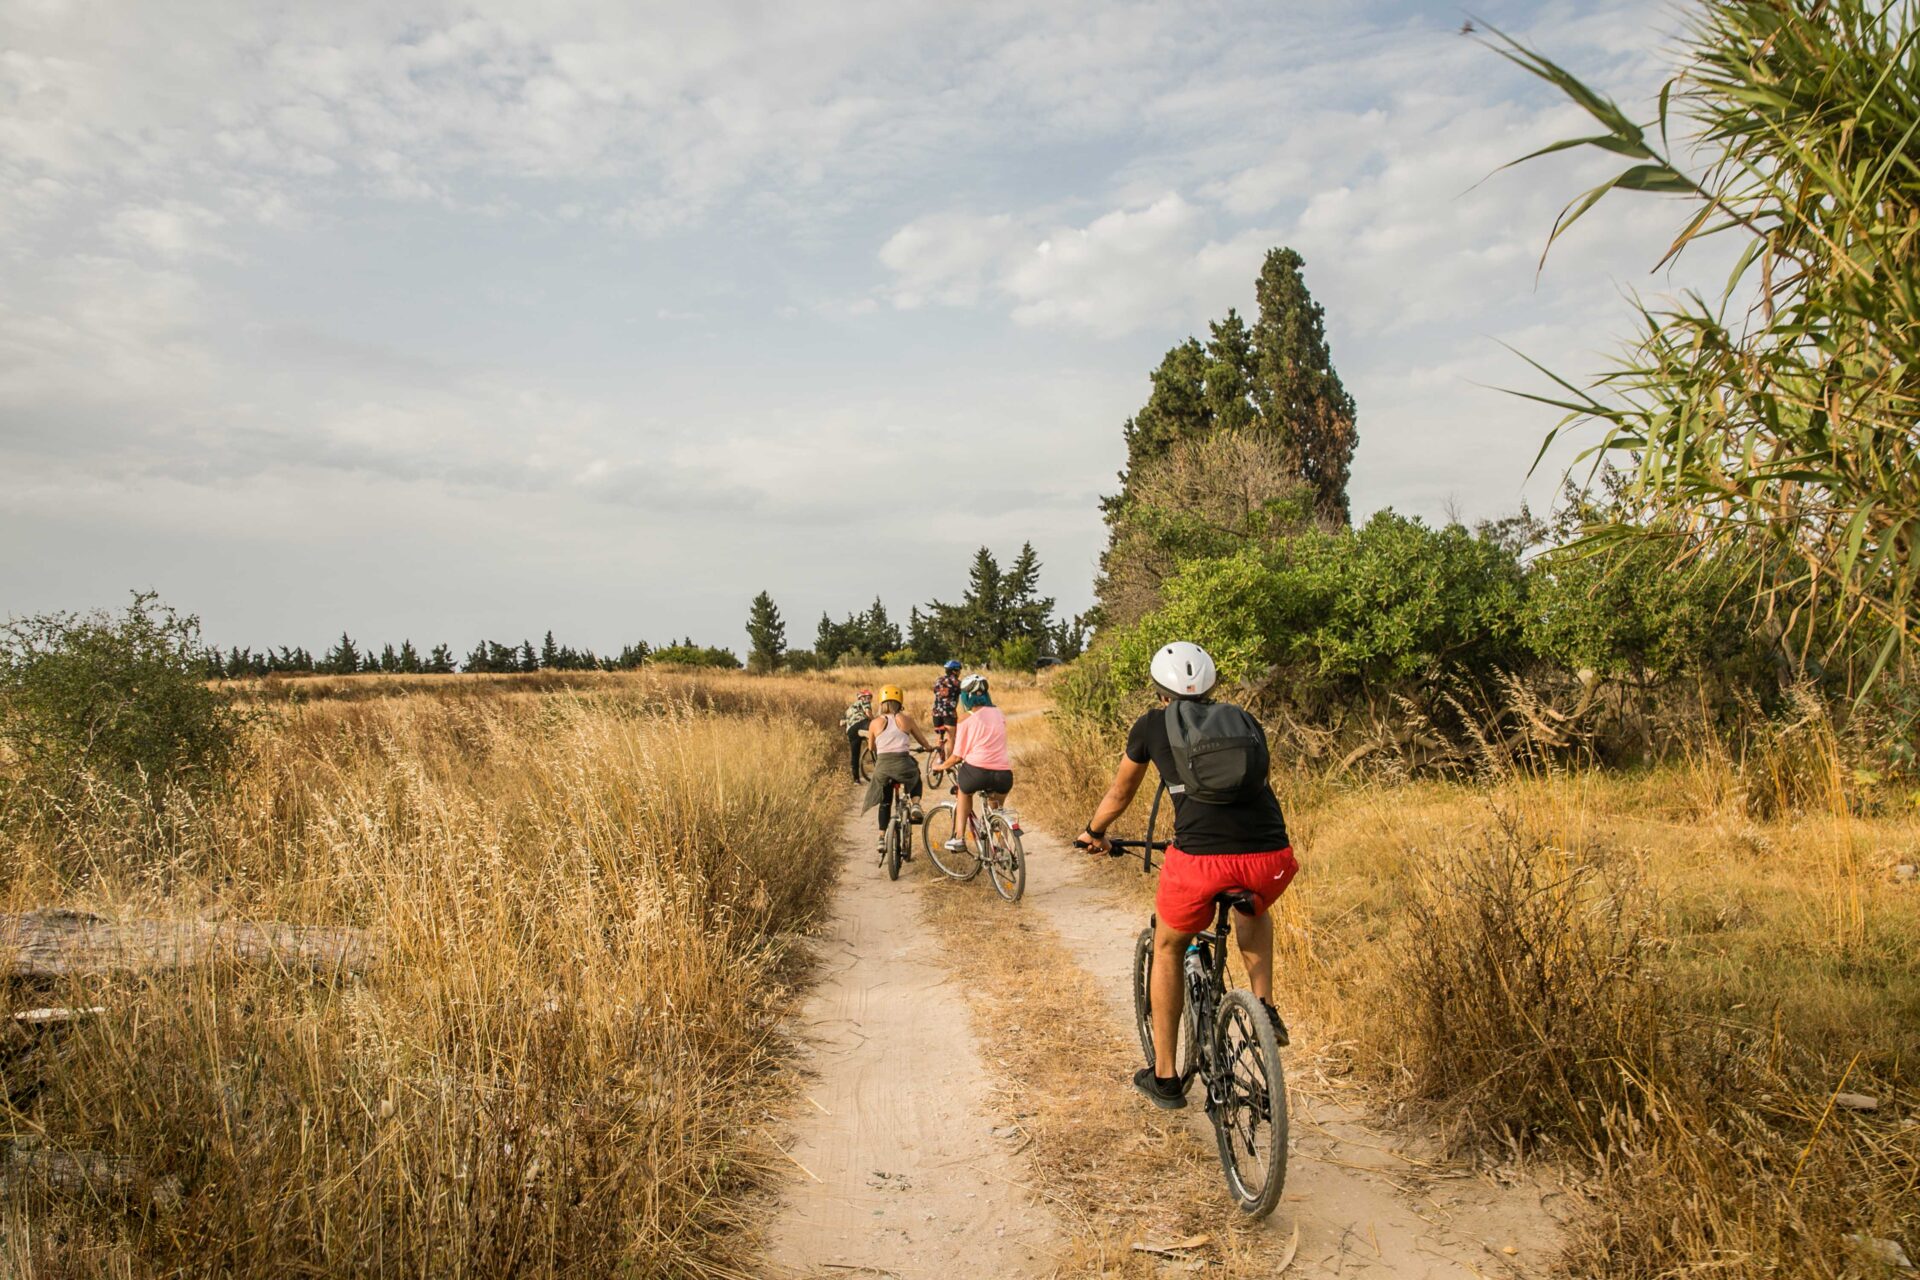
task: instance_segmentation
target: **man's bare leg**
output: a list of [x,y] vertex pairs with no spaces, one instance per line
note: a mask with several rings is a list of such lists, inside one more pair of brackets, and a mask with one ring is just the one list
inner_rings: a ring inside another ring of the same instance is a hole
[[1249,988],[1257,998],[1272,1003],[1273,926],[1270,911],[1251,918],[1237,911],[1233,915],[1234,930],[1240,952],[1247,970]]
[[1193,935],[1172,929],[1163,922],[1156,922],[1150,981],[1150,990],[1155,1056],[1155,1075],[1163,1079],[1177,1075],[1176,1057],[1180,1021],[1184,1004],[1183,956]]

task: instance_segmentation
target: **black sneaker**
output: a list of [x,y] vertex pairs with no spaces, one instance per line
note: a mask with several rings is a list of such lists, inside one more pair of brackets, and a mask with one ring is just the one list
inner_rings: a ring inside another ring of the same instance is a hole
[[1262,1000],[1261,1005],[1270,1020],[1278,1047],[1287,1047],[1290,1043],[1288,1031],[1279,1013],[1272,1003]]
[[1150,1100],[1158,1108],[1168,1110],[1182,1109],[1188,1104],[1178,1078],[1165,1079],[1157,1077],[1151,1067],[1143,1067],[1135,1073],[1133,1080],[1135,1088]]

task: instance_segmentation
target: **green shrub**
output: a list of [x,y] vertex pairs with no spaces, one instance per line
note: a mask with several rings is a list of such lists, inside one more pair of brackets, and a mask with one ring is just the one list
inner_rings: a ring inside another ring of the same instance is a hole
[[10,757],[0,781],[10,799],[25,792],[62,797],[96,779],[155,804],[175,786],[202,787],[224,779],[237,754],[239,715],[203,680],[206,664],[197,616],[178,614],[150,593],[137,593],[124,613],[53,614],[10,620],[0,627],[0,737]]
[[1737,666],[1748,676],[1764,672],[1765,655],[1753,632],[1744,575],[1722,563],[1697,561],[1675,565],[1671,546],[1650,540],[1558,549],[1538,558],[1530,568],[1524,634],[1529,648],[1542,659],[1572,672],[1586,667],[1601,675],[1652,684],[1685,674]]
[[997,670],[1030,672],[1034,670],[1039,656],[1038,646],[1033,638],[1024,636],[1011,639],[1001,644],[991,655],[990,665]]
[[1227,556],[1190,563],[1166,587],[1166,604],[1134,626],[1108,636],[1061,684],[1060,703],[1071,713],[1117,722],[1145,699],[1151,655],[1167,639],[1188,639],[1207,648],[1220,668],[1223,689],[1237,687],[1260,700],[1283,699],[1294,704],[1389,694],[1416,685],[1464,675],[1485,676],[1525,659],[1520,640],[1524,579],[1514,550],[1456,524],[1437,529],[1384,510],[1356,531],[1308,529]]
[[730,649],[696,645],[689,641],[678,643],[653,650],[648,659],[650,663],[666,666],[701,667],[733,670],[741,668],[742,662]]

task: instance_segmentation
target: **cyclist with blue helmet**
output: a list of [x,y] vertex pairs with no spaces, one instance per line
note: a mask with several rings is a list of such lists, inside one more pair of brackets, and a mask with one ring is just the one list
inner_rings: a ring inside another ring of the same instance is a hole
[[961,689],[960,672],[963,664],[956,659],[950,659],[944,664],[943,673],[933,686],[932,695],[931,723],[943,753],[949,747],[958,718],[958,702]]

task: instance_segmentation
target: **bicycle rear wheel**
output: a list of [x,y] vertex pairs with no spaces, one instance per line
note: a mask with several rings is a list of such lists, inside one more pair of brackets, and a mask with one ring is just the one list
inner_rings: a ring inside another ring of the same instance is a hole
[[1238,1208],[1252,1217],[1264,1217],[1276,1206],[1284,1186],[1288,1139],[1287,1091],[1273,1028],[1258,1000],[1244,990],[1233,990],[1223,1000],[1213,1031],[1216,1076],[1209,1084],[1218,1094],[1210,1110],[1226,1182]]
[[985,856],[993,886],[1002,897],[1011,902],[1018,901],[1024,891],[1026,872],[1024,854],[1019,835],[1005,817],[997,812],[989,815],[985,827],[984,836],[988,845]]
[[936,867],[947,876],[959,881],[968,881],[978,875],[982,864],[976,852],[971,849],[952,851],[945,848],[945,842],[955,834],[956,807],[953,801],[946,801],[928,810],[921,828],[923,847]]
[[866,781],[872,777],[876,761],[876,756],[870,741],[862,747],[859,759],[860,763],[860,781]]
[[[1154,952],[1154,928],[1150,926],[1143,930],[1137,939],[1134,960],[1134,1006],[1137,1029],[1145,1064],[1149,1067],[1157,1066],[1154,1043],[1150,978]],[[1182,1084],[1183,1091],[1190,1086],[1195,1070],[1194,1058],[1193,1009],[1186,1005],[1179,1023],[1175,1055],[1176,1073]]]

